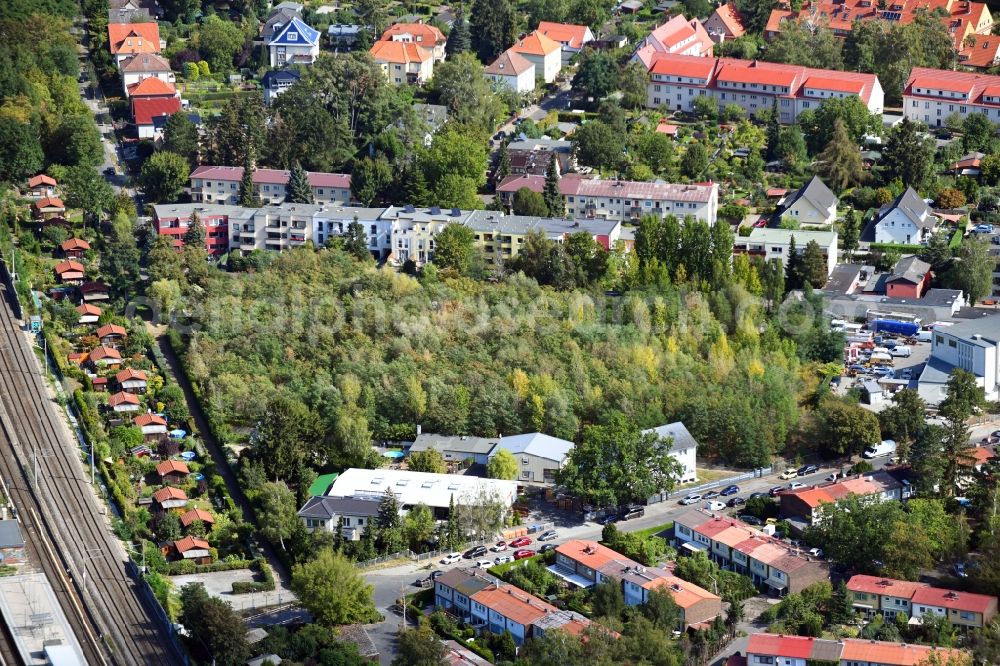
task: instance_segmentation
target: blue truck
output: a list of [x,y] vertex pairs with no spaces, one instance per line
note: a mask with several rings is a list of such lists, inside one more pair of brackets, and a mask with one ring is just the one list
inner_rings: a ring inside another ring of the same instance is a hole
[[875,319],[870,323],[870,327],[873,332],[888,333],[905,336],[915,336],[921,328],[918,323],[884,319]]

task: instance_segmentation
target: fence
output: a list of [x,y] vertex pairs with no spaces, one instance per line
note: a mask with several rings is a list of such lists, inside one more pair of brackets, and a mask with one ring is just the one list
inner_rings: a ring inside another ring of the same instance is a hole
[[182,663],[186,666],[190,663],[186,651],[178,639],[176,626],[170,619],[143,575],[139,572],[139,568],[133,560],[129,559],[126,563],[126,568],[129,575],[136,580],[139,589],[145,598],[147,606],[153,609],[156,617],[166,629],[175,650],[176,656],[180,656]]
[[650,497],[647,501],[647,505],[666,501],[670,498],[699,492],[713,488],[729,485],[737,482],[755,478],[760,478],[773,472],[773,467],[767,467],[765,468],[758,468],[750,472],[730,477],[708,482],[694,487],[688,487],[672,491],[668,493],[661,493]]

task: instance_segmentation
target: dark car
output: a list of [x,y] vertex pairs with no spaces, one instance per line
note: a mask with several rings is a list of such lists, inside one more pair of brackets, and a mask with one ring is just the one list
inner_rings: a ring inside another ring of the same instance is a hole
[[763,524],[763,521],[755,516],[747,514],[737,516],[739,520],[749,525],[759,526]]
[[809,464],[811,465],[805,465],[801,467],[797,470],[799,476],[805,476],[814,473],[818,472],[818,467],[815,465]]
[[114,176],[116,172],[114,168],[112,167],[108,167],[103,170],[104,175],[109,176]]
[[601,525],[605,525],[618,521],[618,516],[614,513],[610,513],[598,519],[597,523]]
[[548,530],[541,534],[538,538],[540,541],[544,541],[556,539],[559,536],[555,530]]
[[548,543],[543,545],[539,548],[539,553],[544,553],[555,549],[556,547],[554,544]]
[[786,490],[788,490],[783,486],[776,486],[771,488],[768,492],[769,496],[773,497]]
[[431,573],[429,577],[431,580],[435,580],[439,577],[445,573],[441,570],[436,570]]
[[740,489],[738,485],[733,484],[728,486],[722,490],[719,494],[722,496],[727,496],[734,495],[740,492]]
[[726,502],[727,506],[732,508],[733,507],[741,506],[745,504],[746,500],[740,497],[733,497]]
[[466,551],[463,555],[463,559],[472,559],[485,556],[488,552],[486,546],[476,546]]
[[754,499],[764,497],[768,497],[768,493],[766,492],[759,492],[759,491],[750,494],[747,499]]
[[701,499],[705,500],[712,499],[718,497],[720,493],[716,491],[710,491],[708,492],[703,494]]

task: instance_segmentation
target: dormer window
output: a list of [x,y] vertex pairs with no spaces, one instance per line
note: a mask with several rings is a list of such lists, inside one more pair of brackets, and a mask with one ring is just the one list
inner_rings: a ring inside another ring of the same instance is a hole
[[297,37],[298,37],[297,33],[288,33],[287,37],[289,41],[297,41]]

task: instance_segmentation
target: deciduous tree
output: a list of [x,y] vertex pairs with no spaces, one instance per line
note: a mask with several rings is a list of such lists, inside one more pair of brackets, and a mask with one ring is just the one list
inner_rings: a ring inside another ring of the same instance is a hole
[[190,171],[190,166],[185,158],[180,155],[164,150],[155,153],[147,159],[142,168],[140,176],[140,184],[147,199],[152,203],[169,202],[175,202],[178,198],[187,184]]
[[442,268],[449,268],[466,275],[473,266],[476,250],[474,244],[474,233],[472,229],[463,225],[452,224],[447,226],[435,238],[435,246],[433,262]]
[[833,132],[823,151],[817,157],[818,169],[826,181],[837,192],[842,191],[851,185],[860,183],[864,177],[864,172],[860,152],[857,145],[850,137],[843,121],[838,117],[834,122]]
[[487,466],[487,477],[495,479],[515,480],[517,478],[519,467],[515,458],[509,450],[500,448],[488,461]]
[[516,21],[513,9],[508,0],[474,0],[471,9],[470,25],[472,38],[472,47],[481,62],[490,64],[499,55],[514,44],[516,36]]
[[322,549],[314,560],[293,566],[291,583],[292,588],[300,602],[307,608],[318,623],[327,627],[359,622],[367,624],[379,616],[375,610],[373,598],[373,586],[366,583],[353,564],[343,556],[330,549]]

